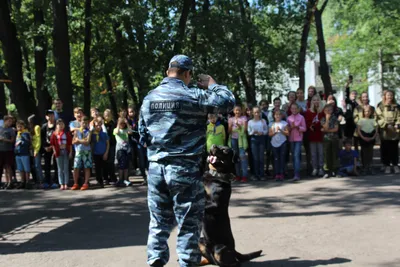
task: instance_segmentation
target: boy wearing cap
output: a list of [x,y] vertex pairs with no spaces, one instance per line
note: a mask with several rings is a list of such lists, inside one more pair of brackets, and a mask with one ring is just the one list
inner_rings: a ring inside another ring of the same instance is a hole
[[201,127],[207,119],[207,113],[225,113],[231,110],[235,102],[233,94],[224,86],[219,85],[209,76],[197,84],[205,90],[197,88],[188,88],[192,75],[193,67],[192,60],[184,55],[177,55],[170,60],[167,76],[156,89],[152,90],[145,98],[141,108],[139,125],[140,143],[148,149],[149,170],[148,181],[148,204],[151,218],[149,227],[148,250],[148,259],[147,263],[151,266],[163,266],[167,264],[169,257],[167,241],[174,224],[175,219],[178,223],[178,230],[177,251],[180,266],[199,266],[201,255],[198,246],[205,201],[204,189],[199,168],[205,143],[206,127]]
[[[44,163],[44,167],[45,177],[44,182],[42,185],[42,189],[48,189],[49,187],[53,189],[58,188],[58,183],[57,185],[58,177],[58,171],[56,161],[53,155],[53,149],[51,143],[51,137],[56,128],[55,116],[53,110],[46,110],[46,118],[47,122],[42,126],[41,131],[41,140],[43,151]],[[52,166],[54,170],[54,175],[52,179],[51,175],[51,170]]]

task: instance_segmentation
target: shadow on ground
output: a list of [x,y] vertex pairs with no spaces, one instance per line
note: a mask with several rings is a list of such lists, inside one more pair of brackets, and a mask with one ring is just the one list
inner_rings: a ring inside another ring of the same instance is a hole
[[[369,176],[345,178],[332,178],[326,181],[326,186],[315,188],[308,192],[297,193],[295,189],[292,194],[288,194],[283,198],[273,196],[269,197],[267,193],[285,186],[297,186],[289,182],[282,183],[268,182],[253,182],[246,185],[236,183],[233,187],[234,194],[244,195],[246,198],[238,198],[232,197],[230,205],[237,206],[250,207],[250,215],[244,215],[237,217],[246,219],[255,218],[266,218],[327,215],[331,214],[339,216],[351,216],[361,214],[366,214],[382,207],[386,208],[391,206],[397,208],[400,206],[400,177],[395,175],[383,175],[379,176]],[[264,188],[266,197],[249,198],[245,195],[255,187],[260,188]],[[334,179],[340,179],[346,186],[331,186],[330,183]],[[313,179],[303,180],[300,183],[311,183]],[[291,207],[290,211],[283,211],[285,206]]]
[[55,190],[49,191],[30,190],[24,191],[1,191],[0,205],[0,254],[8,254],[34,252],[97,249],[130,246],[146,245],[147,240],[149,216],[147,211],[146,188],[137,189],[127,188],[122,190],[112,189],[105,189],[116,191],[108,194],[97,194],[96,190],[81,192],[60,192]]
[[272,260],[261,262],[249,262],[245,264],[243,264],[243,267],[298,267],[305,267],[322,266],[338,264],[346,263],[351,262],[351,260],[344,258],[334,258],[326,260],[302,260],[296,257],[291,257],[286,259]]
[[[63,192],[55,190],[45,191],[38,190],[16,191],[0,191],[0,255],[33,252],[103,249],[130,246],[143,246],[147,244],[148,225],[149,219],[146,198],[146,188],[142,187],[120,189],[109,188],[102,190],[91,190],[84,192]],[[339,216],[345,216],[369,213],[381,207],[400,207],[400,178],[396,176],[374,176],[372,177],[343,178],[344,186],[331,186],[328,180],[325,185],[305,192],[298,192],[295,188],[283,197],[273,196],[252,198],[250,194],[254,188],[263,188],[267,196],[271,190],[278,190],[282,186],[291,186],[287,184],[276,186],[274,182],[240,184],[232,186],[234,193],[231,200],[231,207],[246,207],[250,209],[249,215],[238,216],[242,219],[306,216],[317,216],[333,214]],[[261,263],[250,263],[244,266],[311,266],[335,264],[350,260],[337,258],[313,261],[290,258],[280,260],[268,261]],[[243,194],[248,198],[237,198],[234,194]],[[305,180],[300,183],[312,183],[312,180]],[[284,209],[289,206],[290,210]]]

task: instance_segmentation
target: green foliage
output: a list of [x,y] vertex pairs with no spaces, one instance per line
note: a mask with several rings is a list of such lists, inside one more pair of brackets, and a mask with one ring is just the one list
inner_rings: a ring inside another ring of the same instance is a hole
[[[244,14],[239,0],[197,0],[190,10],[180,53],[186,53],[193,58],[196,66],[195,74],[205,72],[215,77],[218,82],[223,83],[238,91],[244,91],[239,76],[239,70],[244,69],[247,76],[250,72],[248,46],[252,46],[256,63],[255,78],[264,81],[256,90],[265,94],[273,92],[278,72],[284,69],[293,74],[297,73],[297,59],[300,42],[300,36],[305,9],[306,0],[272,0],[244,1]],[[102,109],[110,106],[107,94],[101,93],[106,90],[105,72],[110,75],[117,104],[123,104],[125,88],[121,72],[122,59],[127,62],[129,73],[134,83],[135,91],[143,95],[159,84],[165,74],[167,63],[172,54],[176,42],[180,19],[184,1],[156,0],[110,0],[108,1],[92,1],[92,16],[88,19],[92,24],[92,36],[91,59],[92,66],[91,87],[91,104]],[[34,47],[33,38],[42,33],[47,39],[48,49],[46,78],[45,83],[52,97],[56,97],[55,68],[52,47],[53,13],[51,0],[13,0],[13,18],[18,30],[18,36],[27,51],[27,57],[24,61],[24,79],[29,84],[35,85],[34,51],[44,49],[39,46]],[[74,93],[74,105],[83,106],[83,75],[84,63],[83,59],[85,19],[84,13],[85,1],[70,0],[67,11],[71,57],[71,75]],[[45,25],[34,25],[34,10],[39,7],[43,9],[45,16]],[[115,28],[122,32],[122,40],[120,44],[116,42]],[[125,54],[123,59],[119,56],[121,51]]]
[[[395,0],[348,0],[344,1],[333,1],[330,10],[331,15],[329,25],[330,30],[328,35],[329,45],[334,53],[333,60],[334,78],[341,82],[342,84],[346,81],[349,74],[355,75],[355,88],[361,90],[365,90],[368,84],[373,83],[381,84],[380,69],[380,64],[383,63],[385,69],[400,68],[400,61],[398,57],[400,53],[400,29],[399,25],[400,19],[399,1]],[[385,87],[393,89],[397,88],[400,84],[397,74],[393,73],[389,73],[384,76]],[[368,75],[368,73],[375,73],[375,76]],[[382,51],[382,58],[379,56]]]

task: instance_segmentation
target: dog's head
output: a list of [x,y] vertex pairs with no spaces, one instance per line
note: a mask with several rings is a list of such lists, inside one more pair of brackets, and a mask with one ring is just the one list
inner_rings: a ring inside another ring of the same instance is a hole
[[234,173],[235,171],[235,165],[238,161],[238,157],[234,151],[234,150],[226,146],[222,146],[212,145],[210,149],[208,159],[207,157],[207,162],[213,166],[216,170],[217,171],[221,173]]

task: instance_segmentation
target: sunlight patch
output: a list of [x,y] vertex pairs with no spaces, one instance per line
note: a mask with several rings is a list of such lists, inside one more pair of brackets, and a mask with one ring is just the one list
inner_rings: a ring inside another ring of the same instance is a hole
[[35,237],[40,234],[44,234],[63,226],[75,220],[79,219],[79,217],[71,218],[43,217],[43,218],[38,219],[26,224],[14,229],[7,233],[0,235],[0,244],[7,244],[20,245],[27,242],[31,240]]

